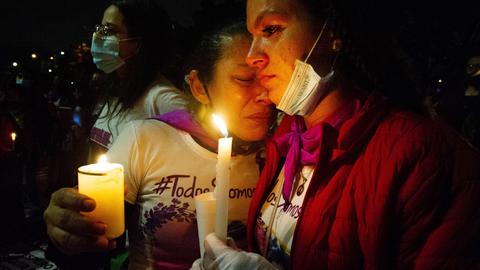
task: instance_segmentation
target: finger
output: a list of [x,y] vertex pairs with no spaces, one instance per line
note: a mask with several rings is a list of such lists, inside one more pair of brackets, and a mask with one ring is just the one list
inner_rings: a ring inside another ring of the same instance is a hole
[[230,247],[234,249],[238,249],[238,248],[235,241],[232,237],[227,237],[226,242],[227,242],[226,244]]
[[202,266],[202,260],[201,258],[196,260],[195,260],[192,265],[190,269],[191,270],[203,270],[204,268]]
[[56,205],[60,207],[69,209],[79,211],[89,212],[95,209],[95,201],[91,198],[78,192],[76,189],[70,188],[62,188],[52,194],[50,204]]
[[114,240],[110,241],[104,236],[93,237],[81,236],[72,234],[65,231],[57,227],[53,227],[49,232],[50,238],[56,247],[66,254],[76,254],[82,252],[103,252],[111,250],[116,246]]
[[106,230],[106,225],[103,223],[95,221],[86,216],[85,216],[78,212],[73,211],[69,209],[65,209],[57,207],[55,208],[51,208],[48,213],[45,214],[49,216],[44,219],[48,220],[48,225],[60,228],[71,233],[86,236],[97,236],[105,234]]
[[213,233],[211,233],[206,236],[205,241],[205,253],[209,255],[209,257],[211,257],[215,258],[227,250],[232,248],[229,247]]

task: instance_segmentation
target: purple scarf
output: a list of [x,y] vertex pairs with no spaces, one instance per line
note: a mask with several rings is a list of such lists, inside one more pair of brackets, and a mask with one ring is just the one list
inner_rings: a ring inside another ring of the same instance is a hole
[[282,195],[285,201],[289,202],[291,197],[295,176],[301,166],[314,165],[320,160],[325,160],[330,150],[335,147],[338,130],[343,123],[350,118],[360,109],[360,100],[354,100],[347,105],[344,106],[334,113],[324,121],[308,129],[306,127],[303,117],[297,115],[292,122],[290,132],[276,138],[275,141],[278,146],[280,155],[286,156],[284,168],[284,177],[285,179],[282,190]]
[[188,133],[199,140],[204,144],[208,146],[216,152],[218,141],[211,138],[208,135],[199,124],[199,123],[195,121],[190,113],[184,110],[176,110],[163,114],[154,116],[153,118],[166,123],[171,126]]

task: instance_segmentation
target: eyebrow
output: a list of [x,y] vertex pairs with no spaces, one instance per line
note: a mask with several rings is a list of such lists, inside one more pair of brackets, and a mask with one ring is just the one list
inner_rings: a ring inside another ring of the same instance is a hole
[[288,17],[288,13],[281,11],[276,11],[272,9],[268,9],[266,10],[261,12],[257,17],[254,23],[254,28],[257,28],[260,24],[263,19],[268,16],[275,16]]

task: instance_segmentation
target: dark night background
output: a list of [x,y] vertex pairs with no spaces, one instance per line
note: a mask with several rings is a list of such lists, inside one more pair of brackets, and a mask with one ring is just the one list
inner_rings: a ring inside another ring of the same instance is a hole
[[[67,51],[70,47],[83,42],[89,44],[94,25],[100,22],[104,9],[111,1],[106,0],[84,1],[58,0],[32,1],[18,0],[16,1],[8,1],[8,5],[3,3],[0,21],[0,28],[2,35],[0,39],[0,65],[2,69],[13,61],[20,61],[29,57],[33,51],[43,58],[62,50]],[[192,13],[201,9],[202,5],[200,0],[158,0],[159,4],[166,8],[172,18],[181,26],[188,27],[193,24]]]
[[[50,194],[61,187],[75,185],[76,167],[86,164],[88,135],[95,118],[96,95],[100,92],[92,76],[96,71],[91,59],[89,48],[94,25],[101,22],[103,11],[111,1],[107,0],[80,1],[62,0],[5,0],[0,6],[0,123],[13,123],[0,126],[0,191],[0,211],[5,219],[0,222],[0,269],[28,269],[24,268],[4,268],[8,262],[22,264],[33,261],[27,258],[29,252],[45,250],[46,237],[42,214],[50,198]],[[480,71],[480,4],[476,1],[458,0],[445,2],[429,0],[378,0],[378,4],[388,7],[385,17],[393,21],[396,28],[391,30],[397,37],[396,41],[403,61],[411,68],[408,72],[415,78],[431,116],[447,122],[474,145],[480,148],[480,95],[466,97],[464,93],[468,85],[480,90],[480,76],[470,77],[466,74],[467,60],[473,56],[478,56],[478,64],[473,67]],[[178,47],[188,47],[189,41],[212,21],[234,10],[244,11],[244,7],[232,5],[243,0],[156,0],[170,15],[181,38]],[[330,0],[353,3],[362,8],[365,0]],[[11,132],[17,132],[17,141],[10,139]],[[213,5],[222,1],[221,11]],[[347,9],[357,16],[357,9]]]
[[[89,45],[93,26],[100,21],[104,9],[110,1],[106,0],[84,1],[57,0],[35,1],[16,0],[2,3],[2,9],[0,19],[0,28],[2,35],[0,39],[0,70],[3,70],[14,61],[20,62],[29,58],[31,53],[35,52],[41,58],[47,58],[62,50],[66,51],[83,42]],[[440,76],[444,73],[449,73],[449,68],[458,67],[456,61],[464,62],[467,55],[472,54],[474,42],[478,45],[479,19],[479,4],[473,1],[469,2],[465,0],[444,2],[428,0],[415,2],[403,1],[396,1],[398,7],[406,10],[403,20],[405,30],[401,39],[409,57],[418,62],[419,67],[419,75],[423,76],[427,73],[433,77]],[[217,1],[193,0],[158,0],[159,4],[166,8],[173,20],[182,27],[189,27],[193,25],[192,14]]]

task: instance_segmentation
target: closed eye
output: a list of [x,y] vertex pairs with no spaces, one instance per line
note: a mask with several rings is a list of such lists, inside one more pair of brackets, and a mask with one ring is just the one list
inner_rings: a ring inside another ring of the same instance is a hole
[[234,77],[234,80],[243,85],[249,85],[253,83],[255,79],[255,77],[248,78]]

